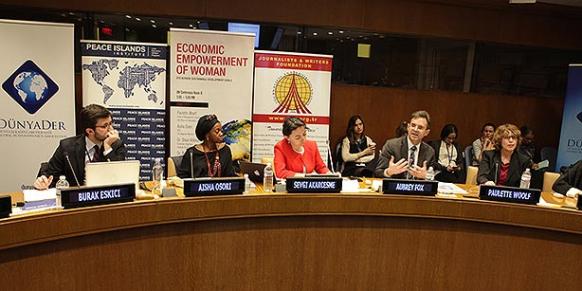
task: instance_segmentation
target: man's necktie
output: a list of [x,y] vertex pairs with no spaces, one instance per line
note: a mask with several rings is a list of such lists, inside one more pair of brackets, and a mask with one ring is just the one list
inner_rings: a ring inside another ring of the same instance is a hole
[[94,153],[91,162],[97,162],[101,160],[101,156],[100,149],[98,145],[95,145],[93,149],[94,149]]
[[[415,153],[417,149],[417,148],[414,144],[410,149],[409,161],[408,164],[409,168],[413,168],[416,163],[415,158]],[[411,173],[407,173],[407,175],[406,175],[408,179],[411,179],[413,177],[409,174]]]

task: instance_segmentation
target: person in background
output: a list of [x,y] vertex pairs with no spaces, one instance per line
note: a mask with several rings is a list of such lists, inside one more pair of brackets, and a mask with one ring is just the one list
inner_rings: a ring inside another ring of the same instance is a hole
[[342,176],[373,177],[373,171],[367,168],[366,164],[372,161],[375,156],[375,144],[372,139],[364,134],[364,122],[360,115],[354,115],[349,119],[346,131],[346,135],[342,142],[341,151],[342,159],[344,162],[344,168],[342,172]]
[[580,160],[573,165],[565,170],[555,182],[552,188],[555,192],[572,197],[576,197],[576,195],[582,195],[582,160]]
[[299,118],[293,117],[289,117],[284,120],[282,130],[284,137],[274,146],[274,165],[275,173],[277,178],[299,177],[314,172],[321,174],[326,174],[330,172],[321,158],[316,142],[305,139],[307,135],[307,130],[305,122]]
[[535,139],[535,135],[532,129],[525,125],[520,128],[520,130],[523,138],[519,148],[519,151],[523,154],[527,156],[535,162],[536,154]]
[[482,159],[482,155],[483,151],[490,150],[494,150],[495,148],[492,140],[495,129],[495,125],[491,123],[487,123],[482,126],[481,137],[477,139],[472,143],[473,149],[472,165],[478,166]]
[[520,153],[517,149],[521,141],[521,134],[517,126],[510,124],[503,124],[497,128],[493,136],[493,142],[496,150],[486,151],[482,154],[483,158],[479,166],[477,177],[478,184],[495,185],[518,187],[520,183],[521,176],[525,169],[533,166],[532,160],[528,157]]
[[400,123],[395,130],[395,136],[396,138],[401,137],[406,135],[407,133],[408,122],[406,121],[401,121]]
[[41,169],[40,175],[36,180],[33,185],[36,189],[43,190],[50,187],[54,187],[58,179],[53,178],[64,175],[71,186],[80,186],[84,183],[85,173],[85,164],[92,162],[100,162],[125,160],[125,147],[119,136],[119,133],[113,127],[111,112],[101,105],[91,104],[83,108],[80,114],[81,125],[83,129],[83,134],[73,137],[66,138],[60,141],[59,145],[50,160],[46,168]]
[[456,140],[458,137],[458,128],[453,124],[446,124],[443,128],[440,135],[440,140],[431,142],[430,144],[435,150],[437,161],[434,165],[435,170],[441,172],[435,176],[436,180],[444,182],[460,183],[462,178],[463,163],[462,152]]
[[181,178],[212,177],[229,177],[236,176],[233,166],[232,156],[230,148],[224,142],[223,134],[221,124],[215,114],[201,116],[198,122],[195,131],[196,137],[202,142],[187,149],[177,170],[177,174]]
[[379,155],[378,162],[375,173],[376,177],[408,178],[425,179],[426,177],[427,167],[434,163],[435,155],[435,150],[422,140],[430,133],[430,115],[425,111],[417,111],[412,113],[410,121],[407,126],[407,135],[400,137],[387,140],[384,145]]

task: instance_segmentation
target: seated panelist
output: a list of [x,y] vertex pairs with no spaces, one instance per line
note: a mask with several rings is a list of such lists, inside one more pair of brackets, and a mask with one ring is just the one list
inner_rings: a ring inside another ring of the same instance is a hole
[[422,140],[430,133],[430,116],[425,110],[412,113],[410,121],[407,125],[407,134],[403,136],[387,140],[381,150],[378,161],[375,173],[376,177],[388,177],[400,179],[409,178],[426,179],[427,167],[433,165],[435,158],[435,153],[434,149]]
[[497,128],[493,136],[493,143],[496,150],[488,150],[483,152],[477,175],[477,184],[496,185],[518,187],[520,184],[522,174],[526,168],[531,168],[533,164],[532,160],[528,157],[520,153],[517,149],[521,140],[521,134],[517,126],[510,124],[504,124]]
[[187,149],[183,157],[180,165],[177,169],[177,173],[180,178],[213,177],[229,177],[236,176],[233,166],[232,156],[230,148],[224,142],[222,128],[221,124],[216,115],[213,114],[200,117],[195,130],[196,137],[202,142]]
[[305,122],[299,118],[291,117],[285,119],[282,130],[284,138],[275,145],[274,150],[274,165],[275,173],[277,178],[285,178],[305,175],[314,172],[321,174],[327,174],[329,171],[322,159],[319,152],[316,142],[305,139],[307,132]]
[[580,160],[570,167],[557,179],[552,188],[555,191],[561,194],[566,195],[570,197],[574,197],[577,195],[582,195],[582,160]]
[[77,136],[66,138],[60,141],[59,145],[48,163],[48,167],[41,170],[40,175],[33,184],[36,189],[43,190],[50,187],[54,187],[60,175],[64,175],[71,186],[81,186],[76,182],[83,184],[85,176],[85,164],[92,162],[116,161],[125,160],[125,147],[119,136],[118,132],[113,128],[111,112],[101,105],[91,104],[83,108],[80,114],[81,125],[83,129],[83,134]]

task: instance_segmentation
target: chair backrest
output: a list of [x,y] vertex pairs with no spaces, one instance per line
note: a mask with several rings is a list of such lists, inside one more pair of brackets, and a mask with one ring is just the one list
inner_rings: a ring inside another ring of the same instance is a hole
[[468,166],[467,168],[467,172],[465,184],[472,185],[477,185],[477,178],[478,168],[474,166]]
[[334,167],[336,172],[340,172],[340,174],[343,170],[343,160],[341,152],[342,150],[342,141],[341,141],[336,144],[333,156],[334,160]]
[[545,192],[553,192],[552,187],[555,182],[559,177],[560,175],[559,173],[551,172],[544,172],[543,180],[543,184],[542,191]]
[[472,144],[470,145],[465,148],[463,153],[464,157],[465,165],[465,169],[469,169],[472,163],[474,153]]
[[167,165],[168,174],[166,175],[169,177],[177,176],[177,168],[181,163],[183,156],[173,156],[168,158]]
[[555,171],[557,155],[557,152],[556,148],[550,147],[545,147],[540,150],[540,157],[542,161],[544,160],[548,160],[549,162],[548,171]]

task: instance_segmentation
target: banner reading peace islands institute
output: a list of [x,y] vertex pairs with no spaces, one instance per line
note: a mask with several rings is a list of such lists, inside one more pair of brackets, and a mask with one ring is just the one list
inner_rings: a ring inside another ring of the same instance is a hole
[[74,62],[74,26],[70,24],[49,23],[0,20],[0,138],[0,164],[2,168],[0,176],[0,192],[13,192],[20,191],[22,185],[32,185],[37,175],[41,163],[49,160],[57,147],[60,139],[75,135]]
[[151,169],[155,158],[160,158],[164,165],[165,147],[166,66],[167,44],[90,41],[81,41],[83,92],[83,104],[99,104],[109,108],[112,113],[115,128],[119,131],[126,148],[126,157],[130,160],[140,160],[141,164],[140,180],[151,180]]
[[294,116],[302,118],[308,125],[308,138],[317,142],[323,160],[327,162],[327,142],[329,138],[330,92],[331,82],[332,56],[279,52],[257,51],[255,55],[255,82],[253,118],[253,137],[252,156],[254,162],[260,162],[262,157],[273,157],[275,144],[282,139],[282,123],[286,116]]
[[568,166],[582,159],[582,63],[575,65],[570,65],[568,80],[567,91],[564,103],[564,107],[561,132],[556,166],[556,171],[559,171],[561,166]]
[[251,115],[253,71],[254,35],[245,33],[233,33],[218,31],[171,29],[169,34],[170,52],[170,98],[171,102],[170,117],[170,151],[172,156],[183,155],[188,148],[200,142],[195,135],[195,127],[200,116],[211,113],[216,114],[222,124],[225,140],[230,147],[235,160],[250,159]]

